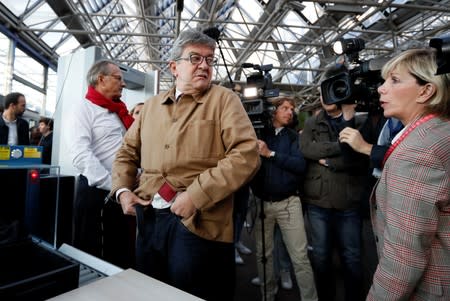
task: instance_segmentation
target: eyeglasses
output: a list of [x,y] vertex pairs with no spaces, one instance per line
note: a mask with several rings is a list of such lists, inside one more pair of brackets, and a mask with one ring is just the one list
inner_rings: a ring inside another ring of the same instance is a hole
[[217,58],[210,56],[202,56],[198,54],[190,54],[189,57],[185,58],[179,58],[174,61],[184,60],[188,61],[192,64],[194,65],[198,65],[200,64],[205,60],[209,67],[210,66],[215,66],[217,63]]
[[121,82],[124,81],[122,77],[122,76],[110,74],[109,74],[105,76],[109,76],[112,77]]

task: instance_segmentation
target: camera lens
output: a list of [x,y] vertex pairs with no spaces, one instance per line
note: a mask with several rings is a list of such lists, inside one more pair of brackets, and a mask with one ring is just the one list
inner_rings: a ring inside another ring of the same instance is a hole
[[349,90],[348,82],[342,79],[337,79],[333,84],[331,88],[331,93],[332,91],[333,98],[338,99],[342,99],[346,98]]

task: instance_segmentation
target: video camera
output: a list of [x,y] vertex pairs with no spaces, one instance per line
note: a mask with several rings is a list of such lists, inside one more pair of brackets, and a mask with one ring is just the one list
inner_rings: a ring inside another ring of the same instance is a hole
[[344,61],[340,72],[328,78],[321,83],[321,93],[324,104],[342,104],[357,103],[356,111],[367,111],[379,109],[379,96],[377,90],[378,86],[383,82],[380,71],[387,59],[375,59],[364,61],[359,60],[359,52],[365,48],[365,44],[364,40],[355,38],[356,39],[342,39],[333,46],[335,53],[340,54],[344,54]]
[[[378,86],[383,82],[380,71],[388,59],[375,59],[364,61],[359,60],[358,53],[365,48],[365,44],[364,40],[355,38],[356,39],[342,39],[333,45],[333,50],[338,54],[344,54],[344,66],[343,71],[325,80],[321,84],[321,91],[324,104],[337,104],[358,103],[356,111],[368,111],[372,109],[379,109],[379,96],[377,90]],[[450,73],[450,35],[445,37],[433,38],[430,40],[429,45],[437,50],[436,54],[438,67],[435,75]]]
[[252,68],[257,71],[247,76],[247,85],[244,89],[241,101],[251,121],[254,128],[258,135],[259,130],[272,126],[272,113],[274,110],[274,106],[266,99],[279,96],[279,89],[273,88],[272,78],[269,72],[273,68],[273,64],[265,65],[256,65],[249,63],[245,63],[240,67],[245,68]]

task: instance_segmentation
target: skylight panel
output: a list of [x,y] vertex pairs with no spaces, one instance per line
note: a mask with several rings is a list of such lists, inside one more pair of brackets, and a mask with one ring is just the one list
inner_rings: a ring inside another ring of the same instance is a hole
[[303,16],[308,19],[309,22],[313,24],[321,17],[323,16],[324,12],[323,8],[319,5],[318,4],[313,2],[303,1],[302,3],[305,7],[302,11]]
[[[41,38],[44,42],[52,48],[64,38],[64,37],[68,35],[62,32],[46,32]],[[67,28],[62,22],[58,22],[52,29],[59,30],[67,30]]]
[[272,33],[272,37],[274,38],[274,40],[281,42],[294,42],[298,40],[295,35],[291,32],[283,28],[279,27],[280,28],[276,28]]
[[1,0],[2,4],[6,7],[13,13],[17,16],[22,16],[25,11],[28,7],[31,7],[37,2],[41,0],[18,1],[16,0]]
[[198,14],[198,12],[201,6],[197,0],[185,0],[184,3],[184,8],[181,15],[182,19],[191,19],[193,16],[194,15]]
[[367,19],[362,22],[365,28],[368,28],[377,22],[382,19],[385,19],[385,17],[382,13],[378,12],[376,13]]
[[72,53],[76,48],[77,50],[80,46],[79,42],[72,36],[59,47],[55,50],[56,52],[59,56],[63,56]]
[[[284,27],[278,27],[283,36],[279,41],[297,41],[300,37],[305,35],[309,31],[306,27],[307,25],[305,21],[296,13],[292,11],[289,11],[284,18],[281,23],[287,27],[287,29]],[[299,26],[305,26],[304,28]]]
[[36,27],[41,28],[50,27],[51,24],[56,20],[58,20],[57,16],[47,3],[45,3],[38,8],[26,18],[25,17],[24,22],[27,26],[32,27]]
[[263,8],[261,7],[260,3],[254,0],[247,0],[243,1],[238,2],[238,9],[233,12],[232,19],[236,21],[235,17],[237,18],[236,14],[240,15],[239,9],[243,15],[244,14],[245,19],[247,19],[243,21],[252,22],[254,22],[258,20],[264,12]]

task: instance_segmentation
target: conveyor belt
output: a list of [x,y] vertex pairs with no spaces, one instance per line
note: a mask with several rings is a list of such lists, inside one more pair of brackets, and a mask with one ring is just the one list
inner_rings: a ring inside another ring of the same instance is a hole
[[101,279],[102,278],[110,276],[123,271],[123,269],[109,263],[66,244],[62,244],[58,251],[68,257],[69,259],[79,263],[80,265],[79,283],[79,287]]
[[107,276],[89,267],[82,264],[80,264],[79,284],[79,287],[90,283],[99,280],[99,279],[107,277]]

